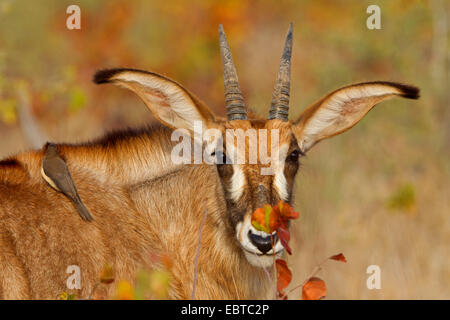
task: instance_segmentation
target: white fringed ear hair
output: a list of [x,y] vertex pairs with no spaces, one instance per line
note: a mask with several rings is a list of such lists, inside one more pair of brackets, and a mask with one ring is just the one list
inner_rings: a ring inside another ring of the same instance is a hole
[[417,99],[419,96],[419,89],[413,86],[390,82],[368,82],[351,85],[341,88],[329,94],[303,111],[293,125],[293,130],[302,151],[305,152],[318,142],[325,139],[341,133],[351,128],[357,123],[379,102],[386,100],[395,96],[399,96],[411,99]]
[[94,77],[94,82],[98,84],[107,83],[113,83],[124,87],[136,93],[159,121],[165,125],[174,129],[186,129],[193,132],[194,121],[200,121],[207,127],[216,120],[212,111],[191,93],[176,82],[161,75],[150,72],[132,69],[111,69],[98,71]]

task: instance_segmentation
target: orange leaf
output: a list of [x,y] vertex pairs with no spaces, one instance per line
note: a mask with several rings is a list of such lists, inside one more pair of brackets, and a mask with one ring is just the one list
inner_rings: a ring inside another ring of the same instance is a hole
[[294,211],[294,210],[289,204],[282,201],[278,201],[280,202],[274,207],[274,211],[279,215],[280,219],[279,227],[277,229],[277,234],[279,238],[281,243],[288,253],[292,255],[292,251],[289,246],[290,234],[288,230],[288,220],[295,219],[299,217],[299,213]]
[[109,284],[113,282],[114,280],[114,272],[113,268],[109,265],[106,265],[103,269],[100,278],[100,282],[105,284]]
[[289,219],[296,219],[299,217],[299,213],[294,211],[294,210],[289,204],[282,201],[279,201],[279,202],[274,208],[275,211],[279,212],[281,219],[286,220],[286,221]]
[[266,204],[263,208],[258,208],[253,212],[251,221],[253,226],[258,230],[263,231],[270,234],[274,231],[279,227],[280,223],[279,213],[273,210],[273,209],[270,205]]
[[264,209],[262,208],[258,208],[253,212],[251,220],[252,225],[256,228],[255,229],[262,231],[265,231],[265,218]]
[[317,300],[325,298],[326,294],[326,286],[324,281],[319,278],[315,277],[311,277],[303,286],[302,291],[302,299],[305,300]]
[[263,231],[270,234],[276,231],[281,243],[288,253],[292,255],[292,251],[289,246],[290,234],[288,230],[288,220],[298,218],[299,213],[294,211],[294,210],[289,204],[282,201],[280,201],[274,208],[267,204],[263,208],[259,208],[254,211],[252,215],[251,222],[252,226],[257,230]]
[[281,292],[288,286],[292,279],[292,274],[287,265],[286,261],[285,261],[281,259],[277,259],[276,261],[277,279],[277,291],[279,292],[280,296],[282,296]]
[[347,261],[345,257],[342,253],[340,253],[335,255],[334,255],[329,258],[330,259],[343,262],[346,263]]

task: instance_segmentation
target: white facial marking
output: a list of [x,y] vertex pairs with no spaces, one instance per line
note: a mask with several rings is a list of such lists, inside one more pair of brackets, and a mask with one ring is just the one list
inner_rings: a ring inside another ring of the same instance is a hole
[[274,186],[277,191],[279,196],[283,201],[287,201],[289,196],[287,188],[287,182],[286,178],[284,174],[285,158],[286,160],[287,153],[289,146],[288,144],[284,144],[280,147],[279,152],[279,159],[277,165],[276,163],[276,167],[274,179]]
[[236,202],[238,202],[243,193],[245,184],[245,176],[242,169],[239,165],[232,165],[233,169],[233,174],[231,178],[231,184],[229,188],[229,191],[231,195],[232,200]]

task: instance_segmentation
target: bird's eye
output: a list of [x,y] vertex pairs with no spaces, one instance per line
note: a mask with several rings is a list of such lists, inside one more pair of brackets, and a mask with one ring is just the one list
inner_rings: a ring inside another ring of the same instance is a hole
[[293,162],[297,161],[300,155],[300,151],[299,150],[295,150],[291,152],[287,158],[288,161],[292,161]]

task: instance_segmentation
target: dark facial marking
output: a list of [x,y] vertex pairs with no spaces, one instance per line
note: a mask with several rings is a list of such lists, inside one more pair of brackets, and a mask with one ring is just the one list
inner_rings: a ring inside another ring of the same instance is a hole
[[288,202],[290,203],[292,200],[292,191],[295,177],[300,165],[299,159],[305,154],[299,149],[297,141],[295,137],[296,136],[292,136],[291,142],[288,151],[287,156],[285,160],[284,174],[286,178],[287,183],[287,187],[289,192]]

